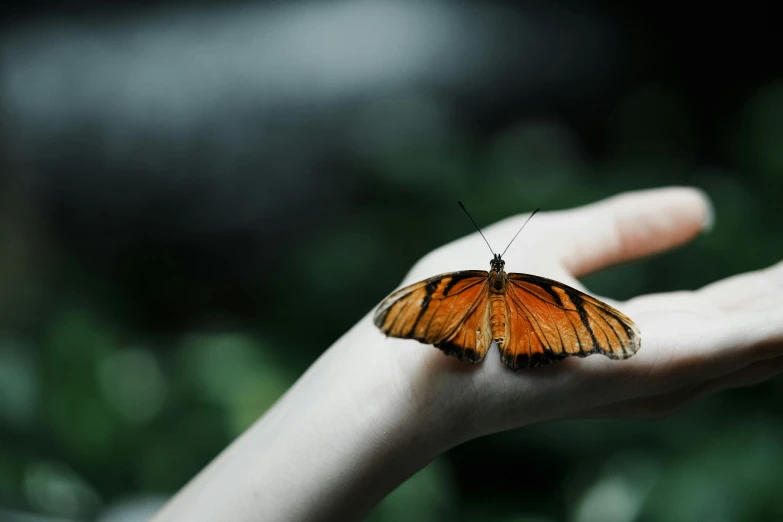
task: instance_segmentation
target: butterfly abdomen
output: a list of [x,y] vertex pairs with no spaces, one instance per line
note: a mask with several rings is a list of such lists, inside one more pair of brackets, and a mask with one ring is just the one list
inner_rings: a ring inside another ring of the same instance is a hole
[[495,340],[498,345],[502,347],[504,342],[506,331],[506,312],[505,297],[501,294],[495,294],[490,296],[489,300],[490,312],[490,326],[492,334],[492,339]]

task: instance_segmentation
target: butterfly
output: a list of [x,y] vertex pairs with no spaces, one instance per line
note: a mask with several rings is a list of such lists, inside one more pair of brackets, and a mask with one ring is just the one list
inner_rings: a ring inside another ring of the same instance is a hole
[[[499,350],[502,363],[513,370],[543,366],[570,356],[583,357],[593,354],[601,354],[612,359],[625,359],[634,355],[641,346],[640,330],[632,320],[615,308],[581,291],[554,280],[524,273],[505,273],[503,256],[508,248],[501,254],[493,253],[489,271],[469,270],[440,274],[393,292],[381,302],[374,314],[374,324],[388,337],[411,339],[437,347],[445,353],[462,361],[475,364],[483,361],[494,340]],[[525,222],[514,237],[513,242],[537,209]],[[469,215],[481,235],[481,231]]]

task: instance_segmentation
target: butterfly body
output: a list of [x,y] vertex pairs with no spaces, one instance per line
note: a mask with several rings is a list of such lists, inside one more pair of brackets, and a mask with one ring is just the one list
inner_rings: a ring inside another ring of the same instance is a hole
[[394,292],[381,303],[374,316],[374,323],[386,336],[418,340],[422,343],[433,345],[447,354],[469,363],[482,363],[493,340],[500,351],[501,361],[512,370],[542,366],[569,356],[584,357],[591,354],[600,353],[613,359],[623,359],[631,356],[639,349],[641,342],[639,329],[629,318],[609,305],[562,283],[530,274],[506,273],[501,255],[495,254],[490,263],[490,271],[469,270],[438,275]]

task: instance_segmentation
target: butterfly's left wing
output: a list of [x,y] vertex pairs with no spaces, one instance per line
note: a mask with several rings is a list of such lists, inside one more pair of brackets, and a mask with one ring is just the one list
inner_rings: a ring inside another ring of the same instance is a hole
[[446,353],[467,362],[477,363],[483,360],[492,342],[488,311],[488,271],[460,271],[435,276],[392,293],[378,307],[374,316],[374,324],[387,336],[417,340],[426,344],[432,344]]
[[506,297],[509,334],[501,351],[501,360],[512,369],[540,366],[568,356],[584,357],[591,354],[599,353],[613,359],[622,359],[630,357],[641,347],[640,331],[631,319],[609,305],[574,288],[553,280],[528,274],[510,273],[508,277],[508,284]]

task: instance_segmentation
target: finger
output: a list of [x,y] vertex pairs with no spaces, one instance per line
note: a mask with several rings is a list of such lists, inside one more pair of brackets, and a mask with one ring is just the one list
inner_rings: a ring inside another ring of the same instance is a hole
[[730,277],[710,284],[700,289],[696,292],[706,300],[725,310],[732,310],[770,295],[778,295],[783,293],[783,262],[779,262],[771,267]]
[[562,229],[562,237],[567,240],[560,245],[561,257],[566,267],[577,277],[614,264],[638,258],[678,246],[690,240],[702,231],[711,227],[713,216],[712,205],[704,192],[696,188],[671,187],[626,193],[583,207],[562,212],[559,218]]
[[749,299],[744,303],[728,310],[722,310],[721,313],[724,314],[728,313],[735,314],[741,313],[744,314],[763,313],[770,310],[779,309],[783,308],[783,291],[779,291],[775,292],[772,292],[766,295],[761,295],[755,298]]
[[699,396],[726,389],[754,386],[778,376],[783,370],[783,357],[779,357],[774,359],[761,361],[754,363],[742,370],[726,376],[710,381],[704,385],[696,392],[695,396]]
[[626,306],[634,315],[638,314],[656,312],[663,312],[687,314],[691,315],[695,314],[705,318],[714,317],[719,314],[724,313],[720,310],[711,302],[698,295],[695,291],[675,291],[673,292],[665,292],[641,295],[630,299],[626,302]]
[[[773,309],[704,318],[696,314],[652,312],[636,316],[643,336],[642,346],[638,353],[626,361],[611,361],[601,357],[590,357],[573,362],[587,378],[603,384],[605,390],[614,390],[618,397],[631,398],[674,391],[728,374],[755,362],[783,356],[783,306]],[[604,402],[615,402],[610,394],[604,398]]]
[[702,384],[657,396],[620,402],[603,406],[585,411],[579,416],[586,418],[600,418],[615,417],[656,419],[665,417],[674,413],[690,403],[704,396],[728,389],[754,386],[776,377],[783,372],[783,356],[774,359],[757,362],[724,376],[707,381]]
[[741,310],[751,312],[761,312],[769,309],[783,307],[783,292],[779,292],[748,301],[747,303],[742,306]]

